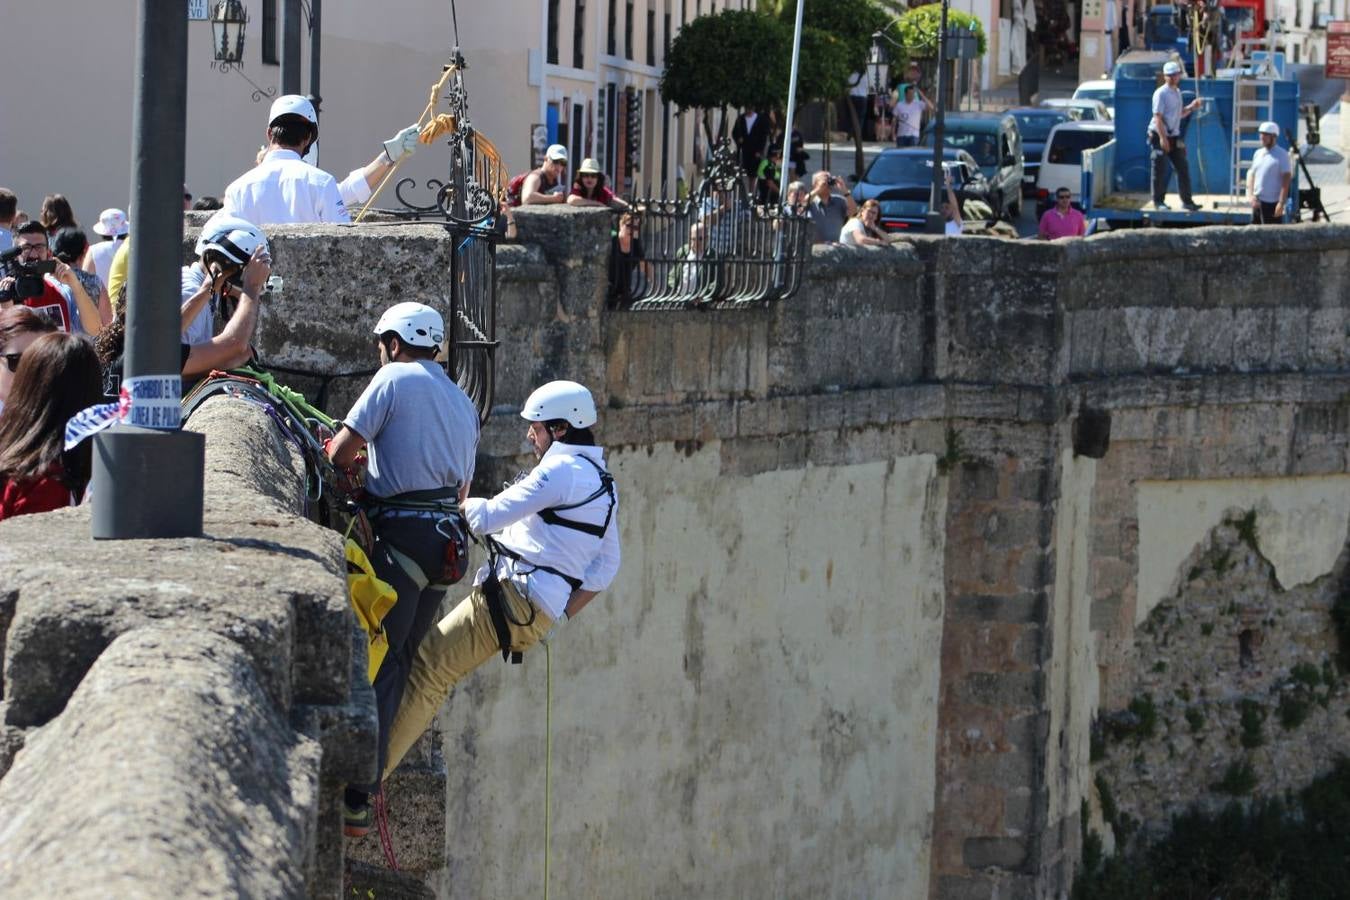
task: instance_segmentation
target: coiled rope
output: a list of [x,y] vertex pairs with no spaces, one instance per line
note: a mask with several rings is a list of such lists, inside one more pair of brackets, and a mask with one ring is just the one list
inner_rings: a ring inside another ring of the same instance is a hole
[[[452,63],[447,65],[441,77],[431,88],[428,102],[417,122],[418,127],[423,130],[419,133],[419,142],[428,143],[436,136],[425,137],[425,130],[429,120],[434,127],[441,118],[449,119],[453,125],[453,117],[445,116],[430,119],[437,104],[438,96],[452,77],[460,68]],[[360,222],[373,204],[387,183],[403,162],[399,159],[381,181],[355,218],[354,222]]]

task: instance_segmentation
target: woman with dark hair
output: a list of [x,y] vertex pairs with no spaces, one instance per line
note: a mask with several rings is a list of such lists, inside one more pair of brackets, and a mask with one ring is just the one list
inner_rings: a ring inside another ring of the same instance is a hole
[[56,330],[56,326],[26,306],[13,306],[0,312],[0,412],[6,401],[22,356],[29,346],[41,336]]
[[634,299],[645,295],[645,286],[652,281],[652,266],[646,259],[640,234],[641,218],[637,212],[630,209],[621,214],[617,232],[613,238],[609,264],[609,298],[614,305],[622,308],[632,303]]
[[[72,227],[66,227],[58,230],[52,240],[52,255],[70,267],[90,298],[94,300],[98,308],[100,319],[99,326],[105,326],[112,320],[112,307],[106,287],[96,273],[79,268],[89,246],[87,237],[82,230]],[[95,335],[99,332],[99,328],[84,327],[89,334]]]
[[628,210],[630,205],[616,196],[606,185],[606,179],[597,161],[587,157],[578,168],[570,194],[566,201],[569,205],[591,207],[607,207],[618,210]]
[[62,227],[78,228],[78,224],[74,217],[73,210],[67,198],[60,194],[52,194],[45,197],[40,211],[39,220],[46,230],[49,236],[54,236]]
[[83,336],[61,332],[44,335],[25,350],[0,421],[0,520],[24,514],[48,511],[80,503],[90,478],[92,442],[84,442],[71,451],[64,451],[64,434],[67,421],[79,412],[102,401],[100,366],[91,342]]

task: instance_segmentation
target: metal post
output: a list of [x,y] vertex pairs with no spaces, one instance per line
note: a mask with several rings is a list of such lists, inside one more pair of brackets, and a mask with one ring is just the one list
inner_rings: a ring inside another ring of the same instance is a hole
[[790,151],[793,127],[795,100],[797,92],[804,8],[804,0],[797,0],[789,93],[785,117],[784,144],[781,160],[779,200],[780,204],[785,202],[789,173],[791,169]]
[[309,88],[309,95],[318,115],[322,101],[320,89],[321,75],[321,10],[322,0],[310,0],[309,20],[310,38],[310,46],[309,61],[310,65]]
[[128,422],[96,435],[93,451],[92,532],[94,538],[152,538],[198,536],[202,534],[204,436],[179,430],[181,383],[179,263],[182,256],[183,224],[181,192],[185,167],[187,57],[187,11],[181,0],[139,0],[131,178],[137,233],[130,245],[123,387],[133,398]]
[[945,230],[945,223],[939,209],[942,196],[945,188],[942,164],[943,158],[945,97],[943,79],[946,58],[949,0],[942,0],[938,50],[937,74],[935,81],[935,91],[937,95],[937,108],[934,127],[933,178],[930,196],[930,207],[926,221],[926,232],[934,234],[943,234]]
[[281,28],[282,36],[281,59],[281,89],[283,94],[301,94],[301,11],[300,0],[281,0]]

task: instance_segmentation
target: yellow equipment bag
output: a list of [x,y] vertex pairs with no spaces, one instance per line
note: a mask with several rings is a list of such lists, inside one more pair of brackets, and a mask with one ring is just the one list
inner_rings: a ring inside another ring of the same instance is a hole
[[375,575],[373,567],[365,553],[355,540],[348,538],[345,542],[345,555],[347,563],[347,578],[350,602],[359,624],[368,637],[368,677],[372,684],[388,649],[388,639],[382,627],[382,620],[398,599],[395,589]]

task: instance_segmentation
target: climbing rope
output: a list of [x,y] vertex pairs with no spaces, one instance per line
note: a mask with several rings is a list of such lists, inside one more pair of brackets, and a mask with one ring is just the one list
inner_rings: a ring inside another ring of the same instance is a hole
[[388,823],[387,808],[382,788],[372,796],[373,812],[386,862],[391,870],[395,872],[400,871],[394,850]]
[[455,132],[458,126],[455,116],[448,114],[439,114],[419,132],[419,143],[430,144],[441,136]]
[[[446,66],[441,77],[431,88],[428,102],[416,123],[419,130],[424,128],[437,104],[438,96],[453,76],[459,69],[457,65],[451,63]],[[360,210],[354,221],[359,223],[373,204],[387,183],[403,162],[400,158],[393,166],[376,188],[369,199]]]
[[544,819],[544,846],[543,899],[548,900],[549,894],[549,879],[551,836],[551,764],[552,739],[551,716],[551,653],[550,642],[543,640],[546,664],[546,733]]

